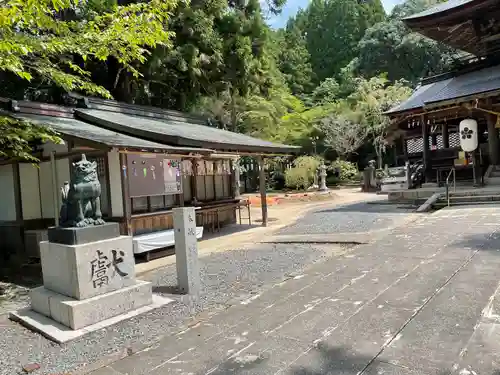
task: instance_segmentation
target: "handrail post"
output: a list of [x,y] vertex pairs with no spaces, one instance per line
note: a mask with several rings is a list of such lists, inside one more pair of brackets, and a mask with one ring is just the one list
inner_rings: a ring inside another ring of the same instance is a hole
[[454,166],[453,166],[447,176],[445,186],[445,191],[448,208],[450,205],[450,200],[449,183],[450,177],[454,176],[453,177],[453,185],[454,193],[456,190],[456,174]]

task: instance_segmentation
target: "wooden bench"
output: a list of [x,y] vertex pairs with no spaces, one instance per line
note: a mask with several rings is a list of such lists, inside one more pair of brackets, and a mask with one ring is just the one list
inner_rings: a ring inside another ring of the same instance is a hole
[[[220,231],[220,222],[219,217],[221,213],[234,210],[238,210],[238,214],[239,224],[241,225],[243,220],[248,220],[248,224],[251,225],[251,221],[250,202],[247,200],[244,200],[236,202],[201,207],[199,211],[197,211],[197,223],[202,226],[207,228],[211,232]],[[242,218],[242,209],[247,208],[247,218]]]

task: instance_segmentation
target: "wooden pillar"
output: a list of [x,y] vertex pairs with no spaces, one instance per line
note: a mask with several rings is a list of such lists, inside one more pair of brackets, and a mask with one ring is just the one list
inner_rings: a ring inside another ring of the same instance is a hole
[[121,171],[121,178],[123,201],[123,211],[125,222],[125,227],[126,231],[125,235],[133,235],[132,230],[131,220],[132,210],[132,205],[129,188],[128,174],[132,172],[127,170],[127,155],[121,152],[119,156]]
[[58,227],[60,223],[59,222],[59,189],[57,185],[58,181],[57,170],[57,166],[55,156],[55,151],[52,151],[50,155],[51,174],[52,180],[53,205],[54,215],[55,226]]
[[191,159],[192,168],[191,185],[192,205],[196,205],[198,201],[198,190],[197,186],[198,166],[198,160],[196,159]]
[[490,164],[494,165],[498,165],[500,161],[499,153],[500,153],[499,145],[498,130],[496,127],[497,117],[496,115],[489,114],[487,117],[488,139],[488,145]]
[[473,168],[474,186],[478,187],[482,186],[482,170],[480,162],[479,149],[477,149],[472,152],[473,166]]
[[259,169],[259,183],[261,200],[262,218],[262,226],[267,227],[268,223],[268,211],[267,204],[266,183],[265,166],[264,161],[264,157],[259,155],[258,159]]
[[449,148],[449,130],[448,125],[447,123],[443,123],[442,126],[442,138],[443,148],[445,149]]
[[407,145],[407,139],[404,137],[402,137],[402,149],[403,151],[405,163],[409,161],[409,157]]
[[437,149],[437,133],[436,135],[435,133],[431,135],[431,142],[432,140],[431,144],[432,146],[436,146]]
[[421,115],[420,120],[422,129],[423,145],[423,161],[426,180],[430,170],[431,164],[429,149],[429,130],[426,121],[425,115]]
[[240,160],[239,158],[231,161],[232,173],[232,186],[233,194],[232,194],[235,199],[239,199],[241,198],[240,185]]
[[14,177],[13,183],[15,199],[16,215],[16,222],[20,225],[15,230],[19,230],[20,242],[21,248],[25,255],[28,249],[26,249],[25,236],[25,230],[23,220],[23,211],[22,204],[21,187],[20,166],[19,162],[15,162],[17,163],[12,164],[13,172],[13,179]]

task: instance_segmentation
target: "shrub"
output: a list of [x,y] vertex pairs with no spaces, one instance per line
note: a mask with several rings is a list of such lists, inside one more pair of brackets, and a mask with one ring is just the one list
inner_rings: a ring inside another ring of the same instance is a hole
[[292,189],[298,190],[307,188],[309,185],[309,180],[306,169],[294,167],[289,169],[285,173],[285,178],[286,186]]
[[285,178],[286,186],[293,189],[306,189],[312,184],[314,180],[314,176],[317,170],[323,161],[320,157],[314,156],[301,156],[294,160],[293,164],[294,166],[285,172]]
[[348,161],[338,159],[330,164],[330,170],[335,172],[337,169],[339,173],[337,180],[342,182],[351,181],[359,179],[359,172],[356,164]]
[[317,156],[301,156],[294,160],[293,164],[295,168],[303,169],[305,174],[307,175],[308,181],[312,183],[314,179],[314,175],[323,161],[323,159]]
[[277,170],[270,172],[269,185],[270,189],[275,190],[281,190],[286,186],[285,175],[282,171]]

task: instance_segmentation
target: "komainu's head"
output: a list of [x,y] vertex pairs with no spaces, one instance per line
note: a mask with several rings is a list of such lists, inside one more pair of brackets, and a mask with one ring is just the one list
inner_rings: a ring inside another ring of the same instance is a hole
[[91,162],[87,160],[85,154],[82,154],[82,157],[80,161],[72,163],[73,169],[73,175],[74,179],[73,183],[85,182],[98,181],[97,167],[97,163],[95,161]]

